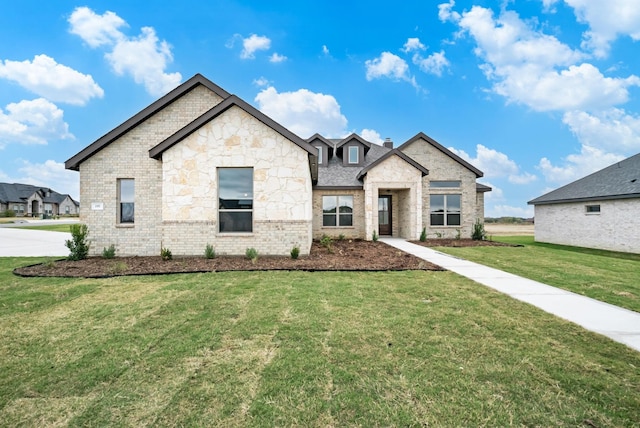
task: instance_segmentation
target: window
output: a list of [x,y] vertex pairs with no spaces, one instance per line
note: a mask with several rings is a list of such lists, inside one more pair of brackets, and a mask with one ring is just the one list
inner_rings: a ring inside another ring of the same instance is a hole
[[359,162],[359,148],[356,146],[349,146],[348,149],[348,163],[351,164],[358,164]]
[[461,195],[430,195],[430,220],[431,226],[460,226],[461,222]]
[[251,233],[253,222],[252,216],[253,208],[253,168],[218,168],[218,189],[219,205],[218,214],[219,232],[224,233]]
[[118,179],[118,203],[119,209],[118,213],[119,219],[119,223],[134,224],[134,202],[135,188],[134,179]]
[[318,151],[318,163],[319,165],[323,163],[323,150],[322,146],[315,146],[315,147]]
[[353,226],[353,196],[348,195],[340,196],[323,196],[323,227],[349,227]]
[[588,214],[599,214],[600,212],[600,205],[586,205],[585,207],[587,215]]
[[430,181],[430,187],[433,188],[457,188],[461,187],[461,181]]
[[70,208],[67,204],[67,206],[65,206],[65,214],[70,214]]

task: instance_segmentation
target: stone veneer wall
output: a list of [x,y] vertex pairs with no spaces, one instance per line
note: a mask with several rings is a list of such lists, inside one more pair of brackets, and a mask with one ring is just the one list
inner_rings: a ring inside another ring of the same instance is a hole
[[[335,238],[342,234],[349,239],[365,239],[365,233],[364,195],[364,190],[313,190],[313,239],[321,239],[325,234],[331,237]],[[354,203],[353,212],[353,227],[327,227],[323,226],[322,196],[330,196],[333,195],[342,195],[353,196]]]
[[[232,107],[171,148],[164,152],[162,164],[163,178],[161,215],[163,226],[163,245],[177,255],[186,254],[203,254],[206,245],[211,244],[218,254],[245,254],[247,247],[253,247],[261,254],[288,255],[294,246],[300,247],[300,254],[309,254],[312,232],[312,185],[307,152],[238,107]],[[217,215],[218,201],[217,171],[218,167],[252,167],[254,179],[253,197],[253,233],[218,233]]]
[[367,172],[364,178],[365,204],[365,238],[371,241],[373,232],[378,230],[378,196],[391,189],[404,190],[397,199],[397,213],[393,222],[398,222],[398,232],[400,237],[410,239],[416,239],[419,235],[422,225],[422,219],[420,215],[422,208],[421,172],[397,156],[391,156]]
[[[419,140],[404,148],[403,152],[429,170],[429,174],[422,179],[422,220],[427,229],[428,236],[433,237],[437,234],[447,238],[455,238],[459,230],[462,237],[469,238],[473,230],[473,225],[478,217],[477,206],[476,174],[425,141]],[[430,194],[461,194],[461,226],[430,226]],[[461,189],[431,189],[428,183],[432,180],[436,181],[453,180],[461,180]],[[480,217],[482,222],[484,217]]]
[[[640,210],[640,198],[634,199],[625,199],[542,205],[535,205],[535,241],[541,242],[634,253],[640,253],[640,218],[638,214]],[[600,205],[600,213],[586,213],[585,205]]]
[[[91,242],[90,255],[99,255],[105,247],[114,244],[118,255],[159,255],[162,244],[161,200],[162,196],[162,162],[149,157],[149,150],[220,102],[221,98],[204,86],[199,85],[122,136],[85,161],[80,164],[80,199],[82,203],[80,213],[80,221],[87,224],[89,233],[88,237]],[[131,225],[117,225],[117,180],[121,178],[133,178],[135,182],[135,223]],[[102,209],[92,209],[92,203],[102,204]]]

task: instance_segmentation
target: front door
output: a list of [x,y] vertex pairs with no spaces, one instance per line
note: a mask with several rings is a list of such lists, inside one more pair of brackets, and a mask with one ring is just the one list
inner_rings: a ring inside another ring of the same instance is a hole
[[391,204],[391,195],[383,195],[378,197],[378,234],[382,236],[383,235],[392,235],[392,227]]

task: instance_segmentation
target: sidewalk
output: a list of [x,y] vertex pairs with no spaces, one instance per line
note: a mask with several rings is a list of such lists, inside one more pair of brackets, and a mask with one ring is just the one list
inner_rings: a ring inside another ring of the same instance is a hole
[[517,299],[533,305],[545,311],[584,327],[586,329],[606,336],[635,350],[640,351],[640,313],[635,312],[567,291],[492,268],[435,251],[429,248],[407,242],[403,239],[395,238],[381,237],[380,241],[435,264]]

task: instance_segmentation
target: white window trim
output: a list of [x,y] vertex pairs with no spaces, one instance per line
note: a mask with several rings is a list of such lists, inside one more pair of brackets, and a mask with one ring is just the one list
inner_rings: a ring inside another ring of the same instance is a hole
[[[347,163],[350,164],[354,164],[354,165],[359,163],[359,153],[360,151],[358,146],[348,146]],[[352,149],[355,149],[355,161],[352,161],[351,158]]]
[[323,163],[323,147],[321,146],[315,146],[315,147],[318,151],[318,165],[324,164]]

